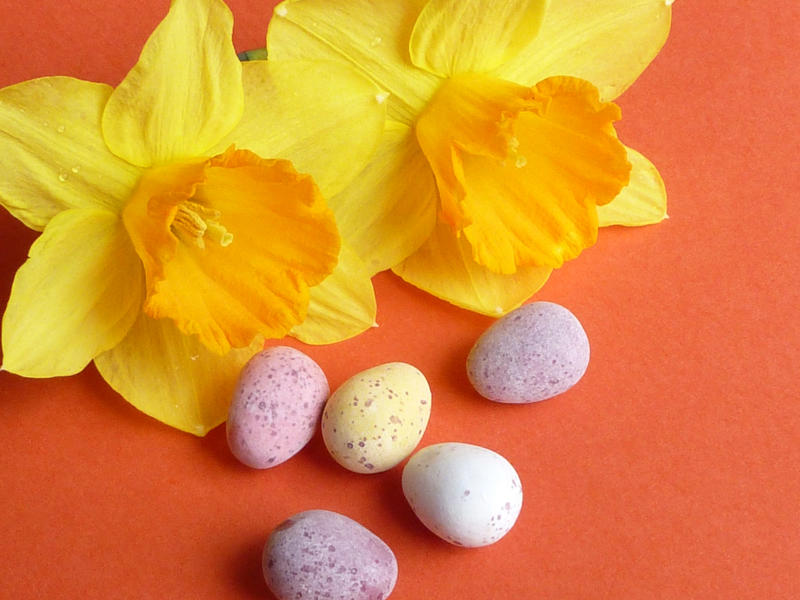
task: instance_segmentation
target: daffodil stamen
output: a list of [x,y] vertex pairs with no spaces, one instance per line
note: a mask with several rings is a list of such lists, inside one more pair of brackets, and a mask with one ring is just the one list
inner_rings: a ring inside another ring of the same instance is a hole
[[190,242],[199,247],[204,249],[203,237],[207,228],[206,222],[194,211],[182,205],[178,208],[175,218],[172,223],[171,230],[180,238],[184,241],[190,240]]
[[233,236],[219,221],[221,215],[220,211],[208,208],[196,202],[188,200],[181,203],[178,207],[170,228],[173,233],[185,243],[189,243],[201,249],[205,249],[205,242],[206,238],[226,248],[233,242]]

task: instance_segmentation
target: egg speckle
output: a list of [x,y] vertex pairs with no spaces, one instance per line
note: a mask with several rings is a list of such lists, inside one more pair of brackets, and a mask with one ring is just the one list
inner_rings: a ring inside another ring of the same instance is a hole
[[420,371],[411,365],[394,361],[368,369],[346,380],[329,398],[322,415],[322,432],[325,445],[334,460],[347,469],[359,473],[375,473],[388,470],[404,460],[417,446],[427,426],[431,409],[431,392],[426,379]]
[[412,456],[404,468],[402,476],[402,490],[413,511],[424,525],[441,538],[455,545],[467,547],[477,547],[492,544],[508,533],[515,523],[521,509],[523,496],[521,482],[515,469],[504,457],[489,449],[465,443],[449,442],[427,446]]
[[262,557],[262,570],[267,585],[278,600],[325,598],[332,600],[382,600],[389,596],[397,580],[398,570],[396,559],[389,546],[373,533],[349,517],[327,510],[310,510],[292,516],[274,529],[265,545]]
[[561,394],[577,383],[587,369],[590,352],[588,338],[578,319],[565,307],[550,302],[535,302],[516,309],[497,321],[478,338],[467,359],[467,375],[475,390],[487,399],[505,403],[528,403],[540,401]]
[[242,463],[255,468],[269,468],[284,462],[301,450],[313,437],[325,402],[329,393],[328,382],[321,368],[308,355],[289,347],[279,346],[267,349],[253,356],[241,372],[230,408],[226,427],[227,439],[231,451]]

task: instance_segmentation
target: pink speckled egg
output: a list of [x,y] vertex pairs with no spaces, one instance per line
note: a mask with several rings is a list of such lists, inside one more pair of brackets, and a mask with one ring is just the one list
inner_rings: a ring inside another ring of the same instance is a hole
[[398,569],[394,553],[379,537],[355,521],[343,515],[325,510],[310,510],[292,516],[273,530],[263,550],[262,569],[266,584],[278,600],[314,599],[343,600],[382,600],[390,596],[397,579]]
[[255,468],[269,468],[284,462],[301,450],[313,437],[329,392],[327,379],[321,368],[308,356],[294,348],[280,346],[267,349],[253,356],[241,372],[230,408],[226,428],[228,444],[232,452],[242,463]]
[[478,393],[491,400],[504,403],[530,403],[550,398],[566,391],[582,377],[588,367],[590,351],[588,338],[578,319],[567,308],[551,302],[536,302],[523,306],[505,315],[483,333],[472,348],[467,359],[467,376]]
[[403,469],[402,478],[402,490],[414,513],[427,528],[443,539],[455,545],[467,547],[487,546],[505,536],[515,523],[521,509],[523,497],[521,482],[515,469],[503,456],[487,448],[458,442],[450,442],[427,446],[412,456]]

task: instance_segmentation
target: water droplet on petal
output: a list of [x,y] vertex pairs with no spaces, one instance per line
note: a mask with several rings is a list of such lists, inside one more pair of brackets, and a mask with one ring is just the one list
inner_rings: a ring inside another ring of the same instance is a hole
[[80,165],[76,165],[71,168],[71,171],[76,174],[78,174],[79,173],[81,169]]
[[382,38],[380,36],[376,36],[371,40],[370,45],[370,47],[375,47],[379,46],[382,42]]
[[381,92],[377,94],[376,94],[375,98],[378,103],[381,104],[383,103],[389,98],[390,94],[389,92]]
[[63,134],[65,130],[65,126],[63,125],[61,125],[57,127],[56,131],[61,134],[62,132]]
[[281,5],[277,7],[276,6],[275,11],[274,11],[276,15],[280,17],[284,17],[288,14],[288,10],[286,6]]
[[518,155],[515,161],[515,167],[520,168],[521,168],[527,165],[527,161],[526,157],[522,155]]
[[58,179],[62,182],[66,182],[68,180],[69,176],[67,172],[65,171],[60,171],[58,175]]

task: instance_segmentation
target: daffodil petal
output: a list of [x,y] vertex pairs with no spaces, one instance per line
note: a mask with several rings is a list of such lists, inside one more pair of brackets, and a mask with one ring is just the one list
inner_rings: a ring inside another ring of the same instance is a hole
[[429,0],[419,15],[411,35],[409,47],[412,62],[420,68],[442,76],[447,76],[467,72],[485,72],[494,69],[518,54],[538,33],[548,4],[547,0],[523,0],[512,2],[499,2],[495,0]]
[[0,166],[3,174],[0,178],[0,204],[31,229],[42,230],[54,215],[69,208],[103,207],[116,212],[137,182],[139,169],[112,155],[104,144],[100,126],[103,109],[113,89],[108,86],[64,77],[48,77],[24,82],[0,90]]
[[278,5],[270,22],[267,39],[267,49],[270,60],[281,60],[297,58],[312,59],[343,60],[357,67],[390,95],[388,99],[388,113],[390,117],[410,125],[438,86],[440,78],[417,68],[411,63],[408,50],[408,41],[417,18],[427,0],[288,0]]
[[173,0],[168,14],[146,42],[138,61],[110,97],[103,116],[103,132],[108,147],[117,155],[134,164],[145,167],[202,155],[232,129],[241,117],[243,106],[241,67],[231,40],[233,21],[232,13],[221,0]]
[[627,148],[628,161],[632,164],[630,181],[610,203],[597,207],[599,226],[621,225],[628,226],[640,226],[658,223],[667,217],[667,201],[666,190],[662,179],[656,167],[645,157],[631,148]]
[[602,100],[613,100],[631,85],[657,54],[667,39],[671,20],[671,2],[663,0],[572,0],[550,3],[540,30],[534,41],[508,62],[500,66],[495,72],[496,76],[527,85],[532,85],[548,77],[559,75],[569,75],[590,81],[599,89]]
[[432,172],[416,141],[413,131],[405,125],[389,121],[380,145],[375,155],[363,172],[340,194],[330,199],[330,205],[335,214],[342,236],[365,261],[371,274],[390,268],[414,252],[429,236],[435,224],[437,200],[435,183]]
[[290,334],[304,343],[319,345],[336,343],[354,337],[374,325],[376,314],[376,301],[369,273],[361,259],[347,246],[343,244],[339,257],[339,262],[334,272],[321,283],[310,289],[310,299],[307,316],[303,323],[293,328]]
[[137,317],[142,302],[143,280],[141,266],[118,216],[104,209],[87,208],[62,211],[51,219],[44,231],[31,247],[28,260],[18,269],[12,288],[11,296],[3,319],[2,338],[4,369],[27,377],[50,377],[75,374],[80,371],[98,354],[116,345],[125,336]]
[[148,170],[124,214],[125,224],[145,267],[147,290],[144,312],[155,318],[170,317],[184,333],[197,335],[206,346],[223,355],[231,348],[246,347],[255,336],[282,337],[305,317],[308,301],[308,289],[328,276],[336,265],[340,241],[333,216],[309,175],[298,174],[287,160],[264,160],[249,151],[232,149],[202,164],[184,163]]
[[522,267],[513,275],[497,274],[473,261],[470,245],[463,236],[457,238],[446,224],[440,222],[428,241],[415,253],[392,270],[409,283],[433,295],[465,309],[492,316],[499,316],[519,306],[545,284],[552,269],[545,267]]
[[110,386],[137,409],[170,426],[201,437],[225,420],[238,376],[245,363],[263,347],[263,338],[258,338],[246,348],[234,350],[222,356],[212,352],[194,337],[182,334],[169,319],[156,320],[142,314],[122,342],[94,359],[97,369]]
[[353,68],[345,64],[327,61],[270,61],[245,62],[243,66],[243,79],[246,99],[243,117],[235,129],[216,146],[212,153],[220,153],[231,144],[250,150],[264,157],[289,159],[298,171],[311,174],[325,197],[329,197],[341,190],[363,167],[377,146],[385,121],[385,100],[376,86]]

